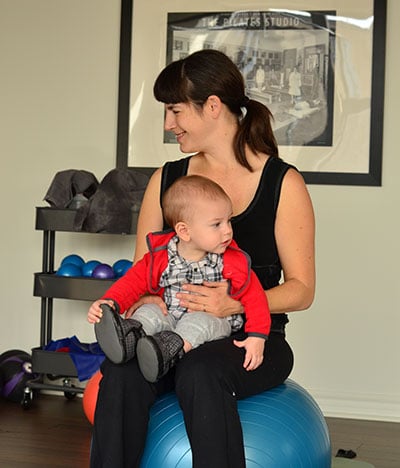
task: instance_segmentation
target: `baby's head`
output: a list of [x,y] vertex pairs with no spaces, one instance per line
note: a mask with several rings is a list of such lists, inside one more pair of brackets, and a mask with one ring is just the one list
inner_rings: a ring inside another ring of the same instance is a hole
[[165,193],[162,201],[165,220],[175,231],[180,240],[180,253],[184,258],[194,260],[199,258],[207,252],[223,254],[232,241],[232,228],[231,224],[232,210],[232,204],[230,198],[219,185],[207,178],[197,175],[181,177],[174,182]]
[[190,175],[178,178],[165,192],[162,199],[163,214],[166,221],[170,227],[174,228],[178,222],[189,222],[198,214],[199,204],[204,202],[212,204],[218,201],[223,201],[231,206],[231,200],[222,187],[213,181],[205,177],[197,175]]

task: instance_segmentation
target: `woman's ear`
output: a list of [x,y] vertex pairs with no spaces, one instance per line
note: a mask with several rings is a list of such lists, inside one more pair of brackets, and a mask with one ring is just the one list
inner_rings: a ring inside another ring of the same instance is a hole
[[176,233],[180,239],[186,242],[190,240],[190,236],[189,229],[188,225],[184,222],[180,221],[175,225],[175,229],[174,229]]
[[218,116],[220,112],[222,107],[222,103],[219,97],[215,95],[211,95],[207,98],[206,105],[208,110],[210,111],[212,116],[216,117]]

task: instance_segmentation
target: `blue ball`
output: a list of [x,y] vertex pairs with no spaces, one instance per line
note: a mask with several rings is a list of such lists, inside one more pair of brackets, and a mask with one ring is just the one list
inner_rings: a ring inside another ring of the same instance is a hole
[[[328,429],[323,414],[309,393],[294,381],[288,380],[284,384],[263,393],[238,401],[238,409],[243,430],[246,464],[246,468],[280,468],[285,467],[308,468],[331,468],[331,449]],[[156,468],[166,465],[170,468],[191,468],[192,464],[191,451],[184,424],[182,412],[175,394],[170,393],[157,400],[152,408],[146,445],[140,468]]]
[[95,268],[96,267],[101,264],[101,262],[97,260],[91,260],[87,262],[82,266],[82,272],[83,276],[87,277],[91,277]]
[[57,276],[72,277],[78,277],[82,276],[82,271],[81,267],[75,264],[71,263],[65,263],[60,266],[56,273]]
[[124,275],[128,269],[132,267],[133,262],[127,259],[120,259],[113,264],[113,269],[116,277],[120,277]]
[[96,266],[93,271],[92,276],[93,278],[100,279],[113,279],[115,276],[113,268],[109,265],[104,263],[100,263],[102,264]]
[[80,267],[82,267],[85,262],[83,258],[81,256],[74,254],[70,254],[63,258],[60,265],[69,264],[74,264]]

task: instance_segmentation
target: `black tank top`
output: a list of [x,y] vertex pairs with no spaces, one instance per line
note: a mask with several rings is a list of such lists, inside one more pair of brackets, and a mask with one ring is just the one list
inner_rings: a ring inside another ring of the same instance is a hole
[[[232,218],[233,237],[240,247],[250,255],[253,268],[265,290],[278,285],[282,274],[282,269],[277,249],[274,229],[277,209],[279,201],[283,177],[292,166],[275,157],[270,157],[264,166],[257,190],[253,199],[244,212]],[[168,187],[179,177],[187,174],[190,156],[176,161],[168,162],[163,166],[161,189],[161,196]],[[272,323],[271,330],[284,332],[284,326],[288,321],[287,314],[272,314]],[[164,224],[164,228],[169,227]]]

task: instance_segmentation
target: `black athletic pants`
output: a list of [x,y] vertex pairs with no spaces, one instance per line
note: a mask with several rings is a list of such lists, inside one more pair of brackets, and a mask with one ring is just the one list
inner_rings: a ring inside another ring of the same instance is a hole
[[[271,333],[265,348],[265,357],[262,365],[254,371],[247,371],[243,369],[244,350],[236,347],[232,344],[232,337],[207,343],[189,352],[177,365],[175,371],[170,373],[155,385],[144,380],[137,365],[136,358],[123,365],[116,365],[106,360],[102,366],[103,378],[100,384],[93,433],[91,456],[91,468],[135,468],[140,466],[140,460],[146,439],[149,409],[159,395],[174,389],[176,393],[184,414],[185,423],[193,454],[193,468],[244,468],[245,464],[241,424],[237,410],[237,400],[262,392],[283,382],[289,375],[293,366],[293,354],[283,334]],[[236,339],[244,337],[236,335]]]

